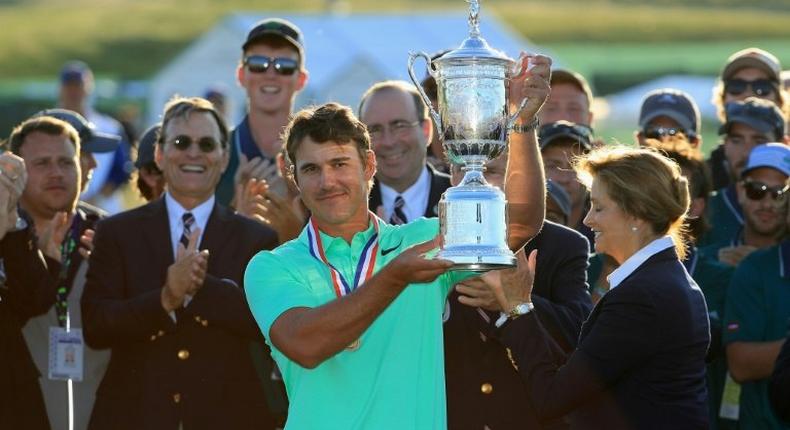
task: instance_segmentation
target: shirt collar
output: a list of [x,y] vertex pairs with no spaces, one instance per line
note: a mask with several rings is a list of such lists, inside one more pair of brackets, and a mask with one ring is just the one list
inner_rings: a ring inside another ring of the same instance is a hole
[[182,224],[182,217],[184,213],[191,212],[195,219],[195,223],[201,230],[201,232],[205,231],[205,227],[214,205],[215,201],[215,196],[213,195],[208,199],[191,210],[187,210],[176,201],[168,191],[166,191],[165,198],[171,230],[176,231],[179,238],[183,227]]
[[614,289],[637,269],[647,260],[654,255],[668,248],[674,247],[674,242],[670,236],[664,236],[653,241],[639,250],[629,258],[609,275],[607,279],[610,285],[610,289]]
[[[352,237],[352,241],[350,245],[341,237],[330,236],[319,229],[319,232],[324,249],[324,251],[328,253],[335,250],[344,250],[349,248],[364,247],[367,242],[375,232],[375,227],[370,220],[366,230],[358,232]],[[309,240],[307,232],[307,227],[311,221],[308,221],[297,239],[309,247]],[[379,228],[380,230],[389,225],[370,211],[370,216],[378,218]]]
[[[426,165],[417,180],[411,186],[401,193],[386,185],[379,181],[379,186],[381,191],[382,203],[387,214],[391,214],[394,207],[394,202],[398,195],[402,196],[405,202],[404,208],[408,211],[407,216],[410,222],[424,214],[427,204],[428,192],[430,188],[431,176]],[[418,207],[421,203],[423,207]]]

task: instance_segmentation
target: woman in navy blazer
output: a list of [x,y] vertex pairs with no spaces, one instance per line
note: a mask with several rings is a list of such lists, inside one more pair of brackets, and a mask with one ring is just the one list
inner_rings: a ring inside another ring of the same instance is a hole
[[708,429],[707,397],[705,381],[705,357],[710,339],[706,305],[703,295],[680,261],[684,255],[682,227],[689,204],[688,182],[674,162],[652,150],[617,147],[596,150],[576,162],[575,168],[591,190],[591,209],[583,222],[595,232],[595,252],[611,255],[621,265],[608,277],[611,288],[595,307],[582,328],[577,348],[569,356],[556,346],[532,310],[531,294],[536,252],[527,257],[520,251],[518,267],[507,271],[489,272],[484,277],[503,309],[511,310],[499,328],[500,339],[509,350],[539,416],[545,419],[567,416],[573,429]]

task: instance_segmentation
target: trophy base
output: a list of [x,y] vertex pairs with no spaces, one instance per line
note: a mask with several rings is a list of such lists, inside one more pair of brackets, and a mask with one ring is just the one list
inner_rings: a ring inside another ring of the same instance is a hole
[[485,272],[492,270],[497,270],[511,268],[515,267],[517,263],[514,254],[509,250],[504,250],[496,249],[489,253],[484,252],[489,250],[469,247],[464,249],[459,249],[447,248],[443,249],[438,253],[437,258],[445,259],[453,262],[454,266],[449,270],[456,271],[462,271]]

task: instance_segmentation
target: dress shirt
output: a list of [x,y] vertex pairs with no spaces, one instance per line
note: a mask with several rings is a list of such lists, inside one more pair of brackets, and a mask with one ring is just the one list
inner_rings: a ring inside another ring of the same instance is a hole
[[669,236],[664,236],[653,241],[635,253],[624,262],[606,278],[610,285],[610,290],[615,288],[638,268],[648,259],[652,256],[666,249],[674,246],[673,239]]

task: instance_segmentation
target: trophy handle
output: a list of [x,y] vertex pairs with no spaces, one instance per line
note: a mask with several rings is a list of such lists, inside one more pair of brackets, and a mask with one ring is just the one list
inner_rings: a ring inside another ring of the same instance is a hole
[[427,66],[428,73],[436,80],[436,74],[432,67],[432,60],[426,53],[422,52],[415,53],[410,51],[409,55],[408,66],[408,71],[409,75],[421,97],[428,108],[431,115],[437,128],[438,134],[439,136],[443,136],[442,124],[440,115],[437,113],[419,81],[414,73],[413,68],[415,60],[419,57],[425,59]]
[[[520,103],[515,113],[514,113],[508,118],[507,127],[508,130],[512,130],[521,112],[527,104],[528,100],[526,97]],[[512,69],[512,76],[516,76],[522,73],[523,69],[521,59],[519,56],[519,60],[516,61]]]

